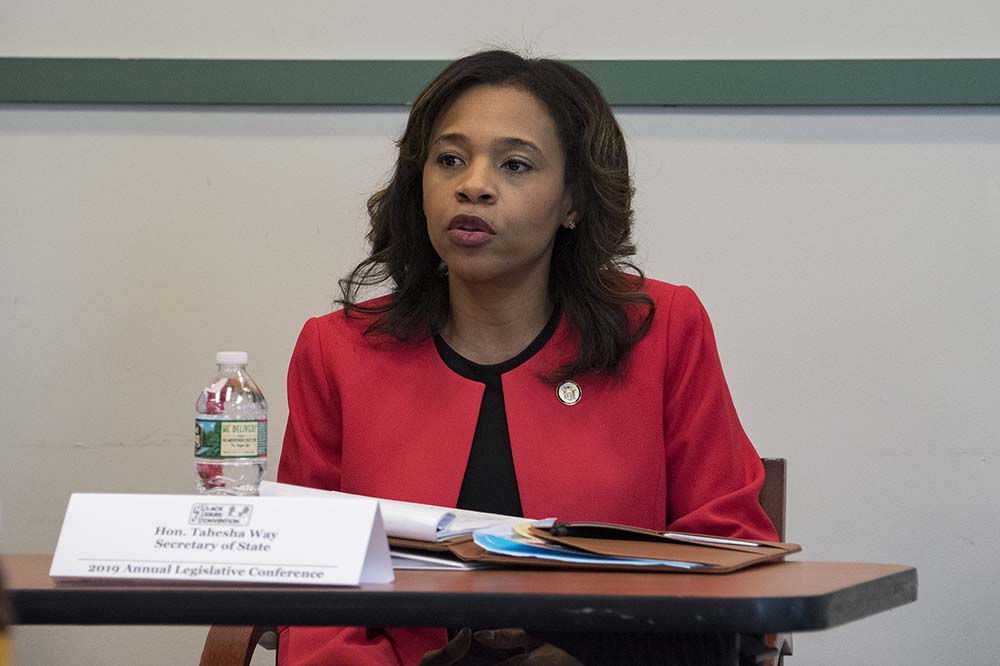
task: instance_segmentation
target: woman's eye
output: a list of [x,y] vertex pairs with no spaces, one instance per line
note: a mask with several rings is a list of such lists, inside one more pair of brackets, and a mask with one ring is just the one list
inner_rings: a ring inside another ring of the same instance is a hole
[[527,171],[533,168],[528,163],[518,159],[509,159],[501,166],[504,168],[514,173],[519,173]]
[[446,167],[452,167],[457,166],[461,164],[461,160],[457,155],[445,153],[437,157],[436,162],[439,164]]

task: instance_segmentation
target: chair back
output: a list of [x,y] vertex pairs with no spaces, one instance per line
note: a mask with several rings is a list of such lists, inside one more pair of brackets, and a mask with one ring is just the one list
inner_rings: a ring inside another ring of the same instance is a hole
[[780,541],[784,541],[785,537],[786,479],[786,458],[763,458],[762,462],[765,470],[765,481],[759,495],[760,504],[774,525]]

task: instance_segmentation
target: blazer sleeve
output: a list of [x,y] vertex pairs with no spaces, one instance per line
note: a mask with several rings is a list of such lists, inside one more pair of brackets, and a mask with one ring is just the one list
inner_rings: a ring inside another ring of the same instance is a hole
[[[287,381],[288,417],[277,478],[281,482],[327,490],[339,490],[341,486],[342,414],[339,386],[331,378],[332,364],[336,361],[329,348],[336,342],[330,333],[330,320],[313,318],[306,322],[299,336],[290,361]],[[444,629],[424,628],[303,627],[280,627],[279,662],[285,666],[324,666],[328,664],[416,664],[426,651],[439,647],[447,640]]]
[[724,376],[711,324],[704,307],[691,289],[680,286],[669,303],[667,329],[667,362],[664,380],[664,418],[668,509],[667,521],[669,530],[777,541],[776,530],[759,504],[759,493],[764,481],[764,470],[759,457],[741,425]]
[[329,379],[319,319],[313,318],[306,322],[299,336],[290,361],[287,380],[288,416],[277,477],[280,482],[327,490],[339,490],[341,483],[341,455],[342,417],[339,394],[336,387]]

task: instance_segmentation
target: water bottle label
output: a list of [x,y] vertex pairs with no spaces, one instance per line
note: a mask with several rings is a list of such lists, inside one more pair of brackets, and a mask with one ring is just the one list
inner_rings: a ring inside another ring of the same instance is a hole
[[205,458],[249,457],[266,456],[267,450],[267,421],[263,419],[254,421],[196,419],[195,438],[195,456]]

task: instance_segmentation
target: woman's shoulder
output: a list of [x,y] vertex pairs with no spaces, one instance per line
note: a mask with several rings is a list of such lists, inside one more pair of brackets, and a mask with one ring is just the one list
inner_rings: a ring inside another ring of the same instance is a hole
[[342,307],[326,314],[314,317],[315,320],[334,326],[354,326],[359,325],[368,326],[383,312],[387,309],[391,302],[392,295],[388,294],[356,303],[354,303],[347,307]]
[[367,335],[367,331],[377,320],[379,315],[389,303],[392,295],[385,295],[367,300],[348,307],[335,310],[326,314],[312,317],[307,320],[303,328],[303,334],[311,329],[314,335],[322,339],[354,339],[359,341],[373,336]]
[[655,303],[657,310],[698,310],[702,309],[701,301],[690,286],[674,284],[647,277],[644,277],[642,289]]

